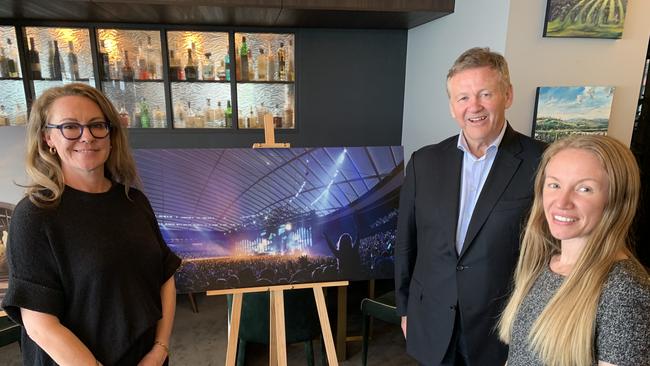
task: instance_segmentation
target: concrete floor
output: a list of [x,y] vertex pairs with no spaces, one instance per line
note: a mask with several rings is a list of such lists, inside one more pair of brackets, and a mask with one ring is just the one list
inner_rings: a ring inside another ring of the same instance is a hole
[[[196,297],[200,313],[193,313],[186,296],[178,296],[177,311],[171,345],[171,365],[224,365],[227,342],[227,317],[225,296],[208,297],[201,295]],[[405,342],[398,326],[376,321],[370,346],[368,361],[368,365],[395,365],[403,366],[418,365],[405,352]],[[255,366],[268,365],[268,346],[252,344],[248,346],[246,364]],[[0,348],[0,365],[11,366],[21,366],[19,346],[14,344]],[[305,365],[306,361],[302,343],[287,346],[288,365]],[[361,365],[361,342],[347,342],[347,359],[339,365]],[[359,321],[360,317],[349,302],[348,335],[359,335]],[[320,365],[320,349],[319,342],[314,342],[316,365]],[[330,315],[330,320],[335,319]]]

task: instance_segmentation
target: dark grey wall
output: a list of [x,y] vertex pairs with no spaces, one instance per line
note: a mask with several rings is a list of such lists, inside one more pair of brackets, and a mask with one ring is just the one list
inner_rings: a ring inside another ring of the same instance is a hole
[[[276,132],[276,142],[291,142],[291,147],[401,145],[407,38],[407,30],[359,30],[297,29],[296,34],[296,131]],[[263,142],[263,131],[207,130],[130,130],[131,145],[135,148],[249,147],[256,142]]]

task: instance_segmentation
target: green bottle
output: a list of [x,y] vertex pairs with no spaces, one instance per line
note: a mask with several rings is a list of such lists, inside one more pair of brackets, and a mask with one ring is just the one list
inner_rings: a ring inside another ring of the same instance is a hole
[[232,125],[232,108],[230,100],[227,101],[227,106],[225,110],[225,117],[226,127],[231,127]]
[[140,107],[141,117],[140,115],[141,123],[141,127],[143,128],[147,128],[151,127],[151,112],[149,111],[149,107],[147,103],[145,98],[143,97],[141,100]]

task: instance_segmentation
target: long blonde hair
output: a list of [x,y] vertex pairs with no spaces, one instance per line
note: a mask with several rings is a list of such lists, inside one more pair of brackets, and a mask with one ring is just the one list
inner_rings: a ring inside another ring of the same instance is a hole
[[514,276],[514,290],[498,324],[500,337],[506,344],[510,342],[513,323],[521,304],[541,272],[547,267],[552,256],[561,252],[560,242],[551,235],[544,213],[542,198],[546,166],[557,153],[568,148],[580,149],[594,154],[600,161],[609,181],[608,198],[601,220],[592,232],[572,271],[535,321],[528,336],[531,349],[545,365],[556,366],[591,365],[594,357],[594,344],[595,322],[599,298],[604,284],[611,269],[617,259],[617,254],[623,252],[641,268],[641,264],[635,259],[630,247],[629,230],[634,218],[639,197],[640,184],[639,171],[636,161],[630,150],[615,139],[605,136],[584,135],[567,137],[552,144],[544,153],[535,179],[535,196],[523,238],[519,259]]
[[52,132],[45,127],[48,122],[50,107],[58,98],[66,96],[81,96],[89,99],[96,103],[101,110],[107,122],[111,124],[110,136],[111,150],[105,165],[105,173],[111,180],[124,184],[126,195],[130,186],[141,187],[141,183],[136,170],[135,164],[129,148],[125,130],[120,125],[117,111],[111,102],[98,90],[88,85],[80,83],[74,83],[48,89],[33,103],[27,128],[27,146],[26,171],[32,181],[27,187],[27,195],[34,204],[40,207],[54,207],[58,205],[65,186],[65,181],[59,157],[55,154],[50,154],[49,147],[45,141],[44,135]]

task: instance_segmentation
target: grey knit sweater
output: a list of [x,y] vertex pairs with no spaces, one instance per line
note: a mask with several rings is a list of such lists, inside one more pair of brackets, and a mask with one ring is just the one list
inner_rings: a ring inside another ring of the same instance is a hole
[[[616,263],[609,274],[600,298],[597,313],[594,350],[595,364],[600,360],[619,366],[650,366],[650,280],[647,273],[636,267],[631,260],[624,260]],[[523,302],[514,320],[508,358],[507,366],[543,366],[540,360],[529,348],[528,335],[533,324],[548,302],[564,281],[564,277],[547,268],[539,276]]]

